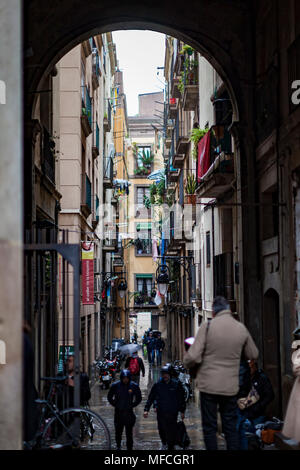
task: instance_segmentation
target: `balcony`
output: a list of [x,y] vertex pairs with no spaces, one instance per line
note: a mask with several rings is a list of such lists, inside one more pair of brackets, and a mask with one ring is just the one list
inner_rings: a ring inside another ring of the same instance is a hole
[[182,74],[181,79],[181,88],[183,85],[183,109],[186,111],[193,111],[196,107],[198,103],[199,97],[198,71],[198,62],[194,59],[192,55],[185,54],[184,65]]
[[176,183],[178,180],[180,174],[180,170],[179,169],[171,168],[169,171],[168,181]]
[[82,93],[82,105],[81,122],[82,128],[86,138],[87,137],[92,133],[92,105],[91,100],[88,89],[85,85],[84,87],[81,87]]
[[157,306],[154,301],[154,298],[147,294],[143,294],[142,292],[136,292],[134,298],[134,307],[137,308],[143,308],[148,307],[146,308],[153,307],[157,307]]
[[105,236],[104,241],[102,247],[105,252],[116,252],[118,249],[117,239],[116,238],[112,238],[112,236],[110,232],[109,232],[105,234]]
[[196,192],[199,198],[208,197],[218,198],[232,188],[232,184],[234,180],[234,156],[232,152],[231,141],[231,136],[228,130],[222,125],[216,125],[211,127],[210,134],[211,132],[210,141],[210,156],[209,167],[205,174],[200,179],[199,185]]
[[184,166],[184,162],[186,155],[184,154],[179,154],[175,153],[173,157],[173,167],[177,169],[182,169]]
[[108,112],[105,112],[103,120],[103,124],[104,132],[110,132],[111,128],[111,106],[109,101],[108,100],[107,111]]
[[193,111],[197,105],[199,97],[199,89],[198,85],[186,85],[184,89],[183,104],[183,109],[186,111]]
[[96,228],[99,222],[99,199],[97,195],[95,198],[95,204],[94,208],[93,215],[92,225],[94,229]]
[[173,77],[171,85],[171,94],[172,98],[181,98],[181,94],[179,89],[178,86],[180,81],[180,77],[173,75]]
[[104,189],[108,189],[113,187],[113,159],[110,157],[104,157],[103,162],[103,185]]
[[93,158],[97,158],[97,157],[99,154],[100,143],[99,134],[99,127],[97,123],[94,123],[93,141],[92,152]]
[[91,183],[87,175],[85,174],[83,178],[83,188],[85,191],[85,199],[83,199],[84,203],[81,203],[81,211],[86,218],[90,217],[89,216],[92,212],[92,198],[91,194],[92,192],[91,187]]
[[178,114],[176,119],[175,126],[175,153],[178,155],[185,155],[189,149],[190,141],[189,137],[186,135],[183,123],[179,118]]

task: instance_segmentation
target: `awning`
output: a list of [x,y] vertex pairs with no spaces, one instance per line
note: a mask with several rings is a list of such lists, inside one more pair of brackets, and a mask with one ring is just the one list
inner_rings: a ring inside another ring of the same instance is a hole
[[139,222],[141,223],[137,223],[136,228],[137,231],[142,230],[151,230],[152,228],[152,222]]
[[149,279],[151,278],[152,280],[152,274],[136,274],[136,278],[142,278]]

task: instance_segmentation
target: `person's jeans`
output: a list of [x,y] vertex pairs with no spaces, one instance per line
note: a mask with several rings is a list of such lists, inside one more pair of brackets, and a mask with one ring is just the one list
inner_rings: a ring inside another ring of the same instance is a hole
[[254,433],[255,433],[255,426],[258,424],[264,423],[265,421],[265,417],[261,416],[253,420],[249,420],[238,408],[237,431],[238,429],[239,439],[239,449],[242,450],[248,450],[248,439],[246,435],[247,432]]
[[237,396],[231,396],[217,395],[201,392],[200,396],[202,420],[204,439],[207,450],[218,450],[217,439],[217,418],[218,406],[222,422],[222,429],[225,436],[227,446],[227,450],[239,450],[239,441],[237,427]]
[[154,348],[151,352],[151,363],[154,364],[155,362],[155,350]]
[[119,410],[115,410],[115,415],[114,420],[116,437],[116,441],[117,447],[121,446],[122,435],[125,426],[126,436],[126,440],[127,450],[132,450],[133,444],[133,429],[136,419],[136,418],[133,412],[128,410],[121,411]]
[[160,366],[162,362],[162,352],[160,350],[156,350],[156,355],[157,365]]

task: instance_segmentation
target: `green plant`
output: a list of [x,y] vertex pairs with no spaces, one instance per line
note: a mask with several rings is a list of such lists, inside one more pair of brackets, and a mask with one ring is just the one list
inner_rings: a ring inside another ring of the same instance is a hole
[[210,129],[193,128],[190,135],[190,140],[193,144],[192,156],[194,160],[197,160],[198,152],[198,144],[199,142],[204,136],[208,131]]
[[148,209],[152,208],[151,207],[151,201],[149,197],[145,195],[144,196],[144,206]]
[[193,55],[191,54],[195,51],[194,50],[191,46],[185,44],[182,48],[180,52],[181,56],[182,55],[186,53],[189,55]]
[[174,204],[175,200],[175,191],[172,190],[172,191],[169,190],[166,196],[166,202],[169,207],[170,207]]
[[186,194],[193,195],[191,194],[195,194],[196,189],[197,185],[196,179],[194,174],[193,173],[188,175],[187,176],[185,190],[186,190]]
[[154,159],[154,155],[149,151],[148,150],[147,154],[143,148],[143,154],[142,152],[141,160],[144,166],[151,166],[151,163],[152,165]]
[[107,119],[108,117],[107,113],[105,111],[104,115],[104,119]]

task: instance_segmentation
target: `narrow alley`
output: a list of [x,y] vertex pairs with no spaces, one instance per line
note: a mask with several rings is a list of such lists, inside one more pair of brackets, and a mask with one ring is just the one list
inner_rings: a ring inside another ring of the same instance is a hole
[[[143,413],[146,400],[153,384],[160,379],[160,367],[154,366],[150,368],[147,359],[144,359],[145,369],[145,377],[140,379],[140,384],[143,400],[141,404],[134,410],[137,418],[133,433],[134,441],[133,450],[158,450],[162,447],[157,428],[157,422],[155,413],[152,407],[147,419],[143,419]],[[201,414],[199,408],[191,397],[188,403],[185,415],[185,423],[191,443],[189,449],[194,450],[205,450],[202,431],[201,420]],[[107,400],[108,390],[101,390],[99,383],[95,383],[92,390],[91,409],[99,414],[105,421],[109,428],[111,434],[112,444],[112,449],[115,449],[114,412]],[[218,444],[220,449],[225,449],[225,442],[220,435]],[[124,430],[122,442],[122,449],[126,449],[126,436]]]

